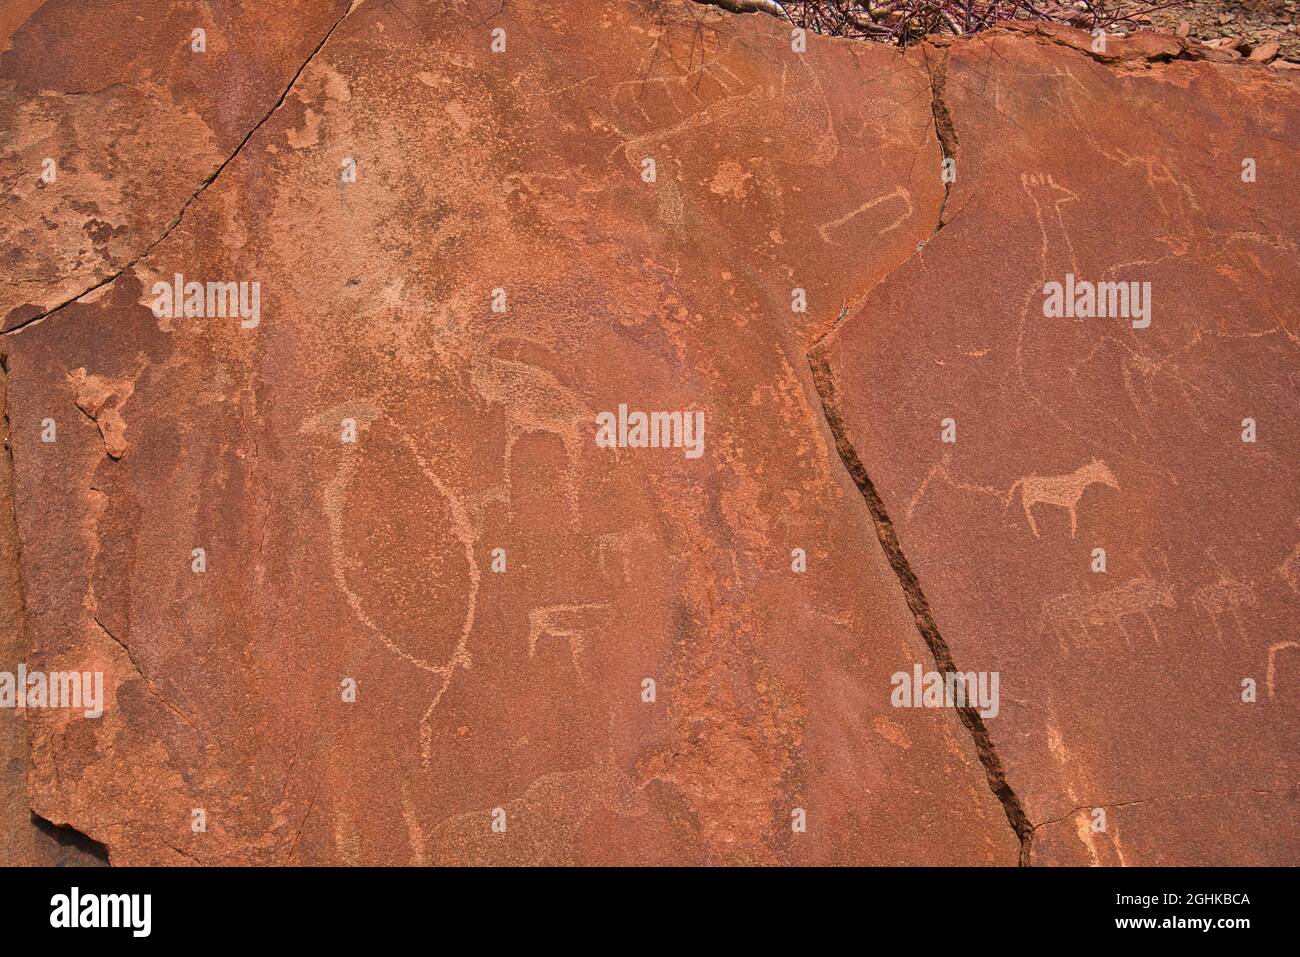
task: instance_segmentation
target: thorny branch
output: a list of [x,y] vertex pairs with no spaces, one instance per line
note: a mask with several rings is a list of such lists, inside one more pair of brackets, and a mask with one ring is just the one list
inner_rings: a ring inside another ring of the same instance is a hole
[[849,38],[862,38],[905,46],[933,34],[967,35],[990,27],[1000,20],[1026,20],[1062,22],[1088,30],[1112,30],[1126,27],[1135,28],[1149,12],[1184,5],[1185,0],[1168,0],[1133,10],[1124,0],[950,0],[696,0],[738,13],[761,12],[786,19],[793,25],[820,34]]

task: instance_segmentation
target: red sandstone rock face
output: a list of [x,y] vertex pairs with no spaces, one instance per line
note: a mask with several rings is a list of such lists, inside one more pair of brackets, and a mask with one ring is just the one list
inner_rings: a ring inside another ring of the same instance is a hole
[[[33,818],[26,795],[26,783],[29,760],[26,722],[7,711],[0,723],[0,835],[0,862],[6,866],[23,865],[55,866],[94,865],[103,863],[83,841],[76,841],[75,836]],[[20,576],[17,534],[14,519],[12,463],[8,455],[0,456],[0,658],[3,670],[12,671],[17,663],[27,660],[30,650],[23,624],[22,586]],[[0,421],[5,419],[6,389],[0,391]]]
[[[0,218],[12,267],[4,305],[9,419],[29,667],[104,670],[112,696],[103,719],[30,711],[29,807],[106,845],[113,863],[1016,863],[1032,847],[1036,862],[1295,861],[1285,795],[1295,769],[1282,744],[1295,716],[1288,657],[1295,446],[1281,401],[1294,393],[1294,231],[1283,196],[1295,155],[1294,86],[1253,67],[1093,60],[1034,36],[1006,35],[915,53],[814,37],[800,54],[776,20],[617,0],[417,14],[375,1],[234,15],[218,24],[170,4],[100,60],[86,53],[84,19],[49,1],[12,29],[0,66],[5,120],[18,134],[1,160],[15,197]],[[1123,266],[1158,290],[1150,329],[1042,318],[1033,289],[1076,259],[1080,277]],[[998,717],[891,706],[891,676],[950,653],[959,667],[1002,672]],[[598,447],[595,417],[620,408],[704,413],[703,450]],[[156,315],[156,288],[184,279],[260,283],[257,318]],[[857,456],[896,523],[901,547],[887,553],[849,463]],[[1104,835],[1075,828],[1074,807],[1115,803]],[[943,644],[904,588],[908,566],[918,575]],[[1188,129],[1152,132],[1148,114],[1173,105]],[[1076,502],[1061,475],[1104,461]],[[57,181],[35,186],[53,145],[62,150]],[[1107,547],[1107,574],[1087,572],[1094,540]],[[956,153],[959,179],[945,197],[943,152]],[[1259,181],[1241,185],[1239,153],[1258,159]],[[943,415],[959,420],[956,446],[937,443]],[[1262,423],[1254,446],[1236,439],[1244,415]],[[1256,677],[1260,701],[1240,704],[1240,677]],[[206,26],[210,52],[190,52],[192,27]],[[76,66],[54,71],[42,48]]]
[[[923,251],[881,283],[817,349],[846,435],[874,484],[944,640],[962,669],[1001,671],[1004,706],[986,726],[1035,833],[1034,863],[1295,863],[1296,853],[1297,507],[1295,472],[1300,443],[1294,412],[1298,367],[1295,178],[1300,117],[1293,87],[1264,73],[1196,63],[1147,63],[1115,71],[1054,44],[1011,33],[953,46],[934,57],[953,125],[958,176],[944,210],[945,226]],[[1069,274],[1080,280],[1150,282],[1150,325],[1142,318],[1047,318],[1043,287]],[[1107,809],[1106,831],[1090,828],[1096,807]],[[1257,441],[1243,442],[1243,419],[1257,422]],[[1242,182],[1244,158],[1254,159],[1258,178]],[[955,420],[955,443],[941,441],[946,419]],[[1105,571],[1094,571],[1095,549],[1105,549]],[[1246,679],[1256,686],[1256,701],[1242,701]],[[1156,127],[1152,115],[1180,118]]]
[[[950,713],[892,710],[882,676],[926,658],[854,487],[834,456],[805,363],[807,333],[901,262],[930,231],[942,187],[915,158],[936,156],[926,76],[879,48],[821,43],[800,58],[776,25],[675,8],[657,20],[633,5],[515,12],[503,55],[458,16],[412,22],[384,4],[358,4],[271,115],[162,241],[120,279],[10,336],[15,454],[30,628],[42,660],[91,660],[110,673],[117,705],[99,722],[33,719],[32,805],[106,843],[115,862],[1015,862],[1018,845],[964,730]],[[154,318],[152,285],[175,275],[261,281],[261,321]],[[702,410],[706,451],[596,448],[593,416],[623,403],[640,410]],[[49,415],[61,424],[57,444],[41,444],[37,424]],[[871,246],[870,262],[847,271],[835,257]],[[809,312],[791,312],[793,288],[805,289]],[[794,548],[808,551],[808,572],[791,572]],[[356,183],[340,183],[340,164],[356,159]],[[357,681],[356,704],[341,701],[340,682]],[[191,572],[191,549],[202,547],[208,571]],[[205,810],[208,831],[192,833],[192,809]],[[806,834],[791,832],[795,808],[811,820]],[[505,290],[507,312],[492,312],[493,289]],[[491,831],[494,808],[505,810],[506,832]]]
[[[18,4],[13,19],[0,19],[0,127],[15,134],[0,156],[0,176],[8,187],[0,236],[6,282],[0,296],[3,329],[11,329],[122,273],[173,227],[188,200],[273,107],[296,70],[346,8],[346,0],[311,3],[295,0],[259,10],[219,13],[206,3],[130,6],[108,0],[48,0],[42,4]],[[193,30],[204,30],[206,53],[193,53]],[[46,182],[47,161],[54,180]]]

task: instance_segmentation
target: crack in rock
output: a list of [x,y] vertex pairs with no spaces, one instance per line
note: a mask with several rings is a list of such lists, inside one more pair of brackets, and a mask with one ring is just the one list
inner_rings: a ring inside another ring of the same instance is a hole
[[[920,584],[900,544],[886,508],[848,435],[847,427],[840,412],[833,374],[829,362],[820,350],[815,349],[807,356],[825,419],[835,439],[836,452],[865,500],[886,556],[898,578],[918,630],[930,651],[938,671],[946,673],[959,673],[950,649],[940,633]],[[991,790],[999,801],[1020,843],[1020,866],[1028,866],[1031,841],[1034,829],[1018,796],[1008,781],[1001,761],[982,717],[976,709],[968,705],[955,709],[971,736]]]
[[305,69],[320,52],[336,30],[364,0],[353,0],[348,9],[330,28],[325,35],[295,72],[284,90],[268,112],[255,124],[241,140],[230,155],[206,178],[184,203],[159,237],[152,242],[140,253],[120,268],[76,295],[16,325],[0,334],[10,335],[42,321],[70,305],[111,284],[148,256],[181,222],[186,211],[240,153],[252,137],[284,103]]

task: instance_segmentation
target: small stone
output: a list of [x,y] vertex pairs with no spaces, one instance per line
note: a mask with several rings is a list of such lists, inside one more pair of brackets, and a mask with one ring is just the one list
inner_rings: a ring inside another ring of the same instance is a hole
[[1255,48],[1250,54],[1248,58],[1250,61],[1260,63],[1268,63],[1276,57],[1280,49],[1280,44],[1276,41],[1269,41]]
[[1191,25],[1189,21],[1184,20],[1179,22],[1175,32],[1176,36],[1185,38],[1189,36]]

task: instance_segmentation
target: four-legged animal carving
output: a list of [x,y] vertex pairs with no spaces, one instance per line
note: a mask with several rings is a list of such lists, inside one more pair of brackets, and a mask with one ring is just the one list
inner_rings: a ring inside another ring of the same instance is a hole
[[1014,482],[1007,494],[1006,505],[1011,503],[1017,488],[1021,490],[1022,507],[1034,536],[1039,537],[1039,530],[1032,513],[1033,506],[1039,504],[1050,505],[1066,509],[1070,518],[1071,538],[1077,535],[1077,509],[1079,501],[1088,487],[1093,484],[1100,484],[1114,488],[1119,488],[1117,480],[1105,463],[1096,458],[1069,474],[1057,476],[1028,475]]
[[586,649],[585,632],[590,623],[590,616],[583,613],[609,607],[608,603],[553,604],[529,611],[528,649],[530,658],[535,657],[537,644],[542,637],[552,637],[566,639],[569,644],[571,658],[576,673],[580,680],[585,680],[583,665]]

